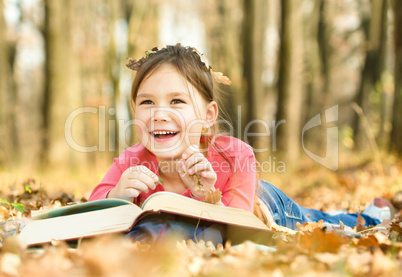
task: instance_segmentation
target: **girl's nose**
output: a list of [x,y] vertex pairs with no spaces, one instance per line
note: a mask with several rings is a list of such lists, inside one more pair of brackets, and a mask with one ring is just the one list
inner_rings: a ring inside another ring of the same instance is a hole
[[167,108],[163,108],[164,107],[160,108],[156,108],[153,114],[153,121],[165,121],[167,122],[171,120],[171,113]]

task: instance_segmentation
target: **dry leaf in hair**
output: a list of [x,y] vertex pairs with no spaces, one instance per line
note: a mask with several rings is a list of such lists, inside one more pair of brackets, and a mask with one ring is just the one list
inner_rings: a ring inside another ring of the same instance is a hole
[[134,58],[130,58],[129,57],[128,62],[126,65],[129,69],[133,70],[138,71],[142,64],[143,64],[144,60],[144,58],[139,59],[141,60],[132,59]]
[[212,74],[217,82],[221,83],[225,85],[230,85],[231,83],[230,79],[226,76],[222,75],[224,74],[220,72],[216,72],[212,71]]

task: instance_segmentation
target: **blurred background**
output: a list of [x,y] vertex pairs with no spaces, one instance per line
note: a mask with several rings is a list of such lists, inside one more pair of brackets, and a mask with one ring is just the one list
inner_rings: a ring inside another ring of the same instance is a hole
[[[294,166],[310,166],[317,165],[306,154],[305,148],[323,158],[326,152],[326,128],[324,111],[337,105],[338,119],[331,126],[336,126],[340,170],[348,166],[348,161],[361,157],[361,161],[375,162],[375,172],[384,175],[383,160],[390,159],[392,164],[401,163],[397,156],[402,154],[402,89],[402,2],[397,0],[171,0],[0,0],[0,167],[3,185],[18,176],[53,173],[55,180],[72,179],[83,175],[90,187],[97,184],[112,162],[112,158],[137,141],[130,120],[132,116],[129,99],[133,72],[125,66],[129,57],[140,58],[152,47],[179,43],[195,47],[208,58],[214,71],[222,72],[231,79],[233,85],[220,87],[227,93],[224,104],[234,128],[232,134],[259,149],[268,148],[256,154],[260,161],[269,161],[271,167],[265,174],[290,172]],[[312,128],[302,136],[303,126],[317,114],[321,114],[323,124]],[[260,136],[246,136],[246,130],[265,134]],[[254,119],[262,120],[257,124],[247,125]]]

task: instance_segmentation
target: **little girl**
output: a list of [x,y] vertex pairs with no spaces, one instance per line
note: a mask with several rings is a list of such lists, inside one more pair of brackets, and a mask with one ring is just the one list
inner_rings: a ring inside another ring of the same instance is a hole
[[[132,85],[131,101],[134,107],[136,130],[140,143],[123,151],[119,158],[115,158],[113,164],[99,185],[94,188],[89,200],[107,198],[120,198],[129,200],[140,206],[150,195],[159,191],[168,191],[199,200],[204,200],[208,192],[220,190],[223,198],[216,204],[252,211],[257,206],[269,224],[275,223],[294,229],[297,222],[315,221],[321,219],[329,223],[339,224],[338,218],[347,225],[355,226],[357,215],[343,214],[335,216],[313,210],[309,210],[299,206],[271,184],[262,181],[257,189],[255,161],[253,150],[250,146],[234,137],[219,135],[218,117],[217,90],[214,80],[224,84],[230,84],[229,79],[220,73],[214,72],[205,57],[194,48],[178,45],[156,48],[146,52],[146,56],[138,60],[130,59],[127,66],[137,72]],[[195,226],[188,222],[178,222],[173,219],[162,220],[155,218],[138,223],[130,234],[134,239],[153,243],[163,234],[170,231],[186,233],[188,238],[192,238]],[[219,243],[220,235],[219,229],[212,226],[197,226],[197,238],[212,239]],[[379,224],[380,220],[364,215],[367,225]]]

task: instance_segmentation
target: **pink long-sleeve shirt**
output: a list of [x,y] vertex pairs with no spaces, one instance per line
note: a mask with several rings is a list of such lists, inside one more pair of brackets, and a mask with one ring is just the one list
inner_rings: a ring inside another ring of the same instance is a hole
[[[217,180],[214,187],[222,192],[222,197],[221,201],[224,206],[234,207],[250,211],[253,211],[253,204],[256,187],[256,162],[252,147],[238,139],[228,136],[217,136],[214,143],[218,147],[208,147],[207,159],[211,164],[217,175]],[[123,172],[129,167],[141,165],[145,166],[159,176],[158,163],[155,155],[149,151],[141,144],[138,144],[126,149],[118,158],[115,158],[112,165],[102,180],[100,184],[95,187],[88,201],[106,198],[109,191],[117,185]],[[159,191],[166,191],[162,185],[157,185],[154,191],[150,189],[147,193],[143,192],[132,201],[139,207],[149,196]],[[191,192],[189,189],[180,194],[187,197],[193,198]],[[228,161],[225,160],[219,152],[223,153]]]

